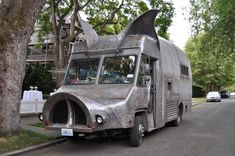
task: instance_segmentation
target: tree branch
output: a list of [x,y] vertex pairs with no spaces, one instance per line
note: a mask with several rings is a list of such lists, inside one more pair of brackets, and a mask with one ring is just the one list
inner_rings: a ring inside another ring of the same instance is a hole
[[79,10],[83,10],[92,0],[87,0],[87,2],[82,6],[80,7],[79,5]]
[[57,9],[56,9],[58,5],[58,2],[56,5],[55,0],[52,0],[51,2],[52,16],[52,23],[53,31],[55,38],[55,40],[59,40],[59,29],[57,25],[56,17],[56,13]]
[[62,0],[58,0],[56,1],[55,2],[55,8],[57,8],[56,11],[56,13],[59,19],[61,17],[60,14],[60,12],[58,8],[59,4],[61,1]]
[[74,0],[70,0],[70,5],[67,6],[69,6],[65,13],[61,15],[61,18],[64,19],[66,15],[67,16],[70,12],[71,10],[74,6]]
[[[119,12],[117,11],[120,11],[124,4],[124,0],[122,0],[120,5],[119,6],[119,7],[114,10],[113,11],[108,19],[106,19],[106,21],[102,23],[100,23],[100,29],[98,33],[102,34],[106,25],[111,23],[115,17],[115,14]],[[99,24],[95,25],[98,26],[99,26]]]
[[76,22],[79,23],[78,16],[78,14],[77,14],[79,10],[79,5],[77,0],[76,0],[74,4],[75,4],[75,6],[73,14],[71,18],[73,19],[71,19],[70,30],[70,35],[66,38],[63,40],[62,39],[63,44],[65,44],[71,41],[76,37],[77,33],[75,33],[75,26]]

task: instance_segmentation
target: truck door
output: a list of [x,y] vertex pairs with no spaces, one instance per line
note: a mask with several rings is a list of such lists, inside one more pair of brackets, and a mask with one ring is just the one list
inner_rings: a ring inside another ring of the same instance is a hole
[[150,130],[159,127],[160,124],[161,126],[162,120],[162,103],[160,99],[162,97],[158,95],[160,92],[158,88],[160,78],[159,77],[159,64],[158,60],[144,55],[141,58],[140,73],[138,74],[140,74],[138,78],[138,85],[142,87],[142,88],[146,88],[146,89],[148,93],[147,95],[148,101],[147,115],[148,121],[148,127]]
[[158,60],[150,59],[150,67],[151,71],[150,69],[151,81],[152,79],[151,84],[151,93],[150,91],[151,95],[150,93],[151,102],[150,102],[152,110],[151,110],[153,114],[153,118],[154,128],[158,127],[157,126],[158,119],[157,116],[157,105],[156,107],[157,103],[157,76],[158,72],[157,74],[156,61]]
[[162,84],[160,82],[160,76],[159,60],[151,58],[150,59],[150,72],[152,81],[151,90],[151,95],[152,105],[153,111],[152,109],[153,114],[154,128],[162,127],[164,124],[164,120],[163,115],[164,117],[163,110],[162,99],[161,92]]

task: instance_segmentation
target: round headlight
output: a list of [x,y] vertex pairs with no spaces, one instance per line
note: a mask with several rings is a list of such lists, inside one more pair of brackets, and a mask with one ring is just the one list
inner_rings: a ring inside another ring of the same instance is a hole
[[103,119],[102,116],[96,116],[96,123],[98,124],[102,124],[103,123]]

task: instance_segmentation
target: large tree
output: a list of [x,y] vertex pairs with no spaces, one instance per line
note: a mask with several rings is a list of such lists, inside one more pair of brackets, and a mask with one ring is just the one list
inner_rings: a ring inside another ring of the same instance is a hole
[[185,49],[188,55],[191,60],[194,79],[195,84],[200,85],[206,90],[219,90],[234,83],[234,67],[233,63],[235,60],[234,51],[235,53],[235,22],[234,24],[235,18],[235,0],[228,0],[224,1],[220,0],[191,0],[190,2],[191,6],[190,11],[190,23],[191,21],[193,35],[191,39],[187,42],[186,49]]
[[233,62],[234,64],[235,55],[234,53],[230,53],[225,49],[221,49],[212,45],[210,40],[212,40],[212,39],[208,37],[206,33],[201,33],[196,36],[189,39],[186,44],[185,49],[186,52],[190,60],[191,64],[193,79],[194,84],[200,86],[206,91],[216,90],[220,90],[234,83],[234,67]]
[[[166,2],[162,0],[156,2],[153,0],[101,0],[82,0],[78,2],[77,0],[52,0],[48,1],[48,5],[45,6],[40,15],[40,24],[42,24],[42,30],[40,36],[47,34],[48,32],[52,30],[55,37],[54,51],[55,57],[55,65],[57,70],[60,71],[65,68],[67,60],[66,55],[68,48],[68,43],[73,40],[76,35],[80,30],[79,28],[75,29],[75,19],[77,19],[77,11],[82,11],[86,14],[88,21],[96,30],[99,35],[117,34],[124,29],[130,20],[151,8],[156,8],[160,10],[159,16],[155,23],[159,34],[164,37],[168,39],[167,30],[172,22],[171,18],[173,17],[174,10],[172,2]],[[64,23],[65,18],[69,16],[72,13],[72,18],[70,27]],[[58,73],[57,80],[57,86],[59,87],[63,78],[62,74]],[[64,30],[66,27],[70,29],[66,34]],[[147,5],[148,1],[150,5]]]
[[20,114],[19,110],[20,106],[21,92],[22,84],[25,73],[26,52],[26,48],[29,40],[32,33],[35,21],[39,11],[45,2],[42,0],[1,0],[0,3],[0,136],[16,134],[20,132]]

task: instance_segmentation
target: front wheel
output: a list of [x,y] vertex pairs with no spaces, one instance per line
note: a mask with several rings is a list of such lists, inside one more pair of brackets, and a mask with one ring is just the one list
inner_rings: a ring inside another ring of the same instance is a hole
[[144,127],[141,116],[136,116],[135,119],[134,123],[134,127],[131,128],[130,133],[130,143],[132,146],[136,146],[137,147],[141,145],[143,137],[144,131]]
[[41,112],[38,116],[39,120],[42,121],[43,121],[43,114]]

